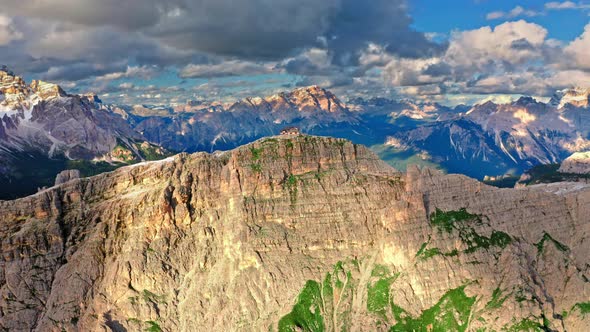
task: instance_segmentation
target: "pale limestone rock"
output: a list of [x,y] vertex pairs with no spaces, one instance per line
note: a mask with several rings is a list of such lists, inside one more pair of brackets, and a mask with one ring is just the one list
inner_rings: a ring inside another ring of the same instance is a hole
[[559,172],[565,173],[586,174],[590,174],[590,152],[576,152],[569,157],[564,160],[559,168]]
[[[290,312],[307,280],[323,281],[329,271],[346,281],[342,301],[323,293],[321,310],[325,328],[339,330],[343,325],[354,331],[382,331],[397,322],[389,310],[379,314],[369,312],[369,290],[378,267],[383,266],[396,275],[389,288],[389,298],[415,318],[452,290],[463,286],[466,296],[476,296],[465,324],[470,332],[484,326],[498,330],[526,318],[542,325],[542,314],[552,330],[582,331],[589,321],[574,305],[590,299],[590,240],[590,190],[582,188],[555,193],[534,189],[497,189],[460,175],[445,175],[437,171],[409,167],[405,176],[388,166],[365,147],[337,139],[299,136],[267,138],[229,152],[182,154],[164,161],[144,163],[86,179],[71,181],[29,197],[0,204],[0,326],[11,331],[140,331],[156,324],[164,331],[276,331],[280,319]],[[471,251],[456,229],[449,233],[434,225],[429,218],[436,212],[462,210],[480,220],[471,219],[463,225],[484,238],[504,231],[512,240],[503,247],[493,245]],[[497,287],[506,297],[497,308],[489,304]],[[441,253],[423,260],[419,250],[437,248]],[[341,260],[351,276],[334,268]],[[332,307],[339,314],[328,315]],[[442,255],[457,250],[457,255]]]
[[42,100],[47,100],[55,98],[68,96],[65,92],[59,85],[38,80],[33,80],[30,86],[33,92],[37,94]]

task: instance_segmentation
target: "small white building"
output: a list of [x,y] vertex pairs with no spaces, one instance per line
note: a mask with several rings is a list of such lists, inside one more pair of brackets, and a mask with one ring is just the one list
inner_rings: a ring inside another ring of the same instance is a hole
[[295,127],[287,127],[283,129],[282,129],[280,133],[282,135],[299,135],[300,133],[300,132],[299,128]]

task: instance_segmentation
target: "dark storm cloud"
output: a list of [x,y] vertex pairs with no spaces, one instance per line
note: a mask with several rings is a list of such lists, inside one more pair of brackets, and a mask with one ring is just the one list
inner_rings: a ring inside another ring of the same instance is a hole
[[4,62],[8,63],[12,69],[21,74],[33,74],[37,77],[49,80],[60,80],[74,81],[103,75],[124,70],[128,66],[154,65],[161,68],[172,65],[183,66],[187,63],[199,63],[208,59],[204,55],[176,49],[162,44],[155,40],[139,32],[130,31],[122,32],[111,26],[90,27],[71,23],[58,22],[34,19],[28,20],[18,18],[19,28],[26,32],[26,38],[12,43],[7,46],[0,46],[0,52]]
[[216,54],[234,56],[253,59],[278,59],[291,55],[298,50],[313,46],[326,47],[335,55],[334,60],[341,65],[356,64],[358,52],[371,43],[386,45],[388,51],[399,56],[415,57],[430,56],[441,51],[444,47],[428,40],[423,33],[413,30],[410,26],[412,21],[407,13],[404,0],[374,0],[369,3],[357,0],[298,0],[249,0],[237,2],[229,0],[203,0],[187,2],[176,14],[164,17],[147,32],[174,46]]
[[282,67],[284,69],[289,73],[299,75],[311,75],[328,74],[327,68],[322,68],[308,59],[304,57],[299,57],[292,59],[288,60]]
[[450,75],[452,72],[452,67],[446,63],[442,62],[440,63],[432,64],[425,69],[423,73],[424,74],[431,76],[443,76]]
[[364,1],[350,0],[342,0],[339,9],[331,19],[327,34],[328,47],[334,52],[334,60],[340,64],[356,64],[356,58],[354,53],[366,47],[369,42],[385,46],[387,52],[403,57],[417,58],[432,56],[440,53],[445,50],[446,45],[439,45],[428,40],[424,34],[416,31],[411,28],[412,19],[408,16],[405,1],[393,0],[375,0],[368,3]]
[[515,50],[535,50],[536,48],[527,40],[523,38],[516,40],[511,43],[510,47]]
[[154,25],[165,12],[171,8],[167,1],[157,0],[3,0],[1,11],[11,15],[31,17],[67,22],[90,26],[112,25],[125,29],[137,29]]
[[114,63],[107,66],[94,64],[94,63],[81,62],[81,63],[70,64],[59,66],[52,66],[40,77],[44,80],[51,81],[61,80],[70,81],[76,81],[92,77],[119,71],[124,71],[126,67],[126,63]]
[[214,54],[252,59],[278,59],[291,54],[298,49],[317,44],[317,37],[328,29],[330,14],[337,10],[340,4],[340,0],[326,0],[322,1],[312,0],[246,0],[237,2],[229,0],[201,0],[197,1],[186,1],[174,12],[161,18],[159,23],[145,32],[155,36],[167,44],[184,49],[192,49]]
[[444,47],[427,40],[423,33],[414,31],[410,26],[412,22],[406,11],[405,0],[374,0],[369,3],[358,0],[245,0],[239,1],[227,0],[41,0],[34,1],[6,0],[5,11],[10,14],[67,22],[88,26],[114,26],[122,33],[126,30],[139,32],[146,36],[153,37],[172,47],[211,54],[252,59],[281,59],[303,49],[313,46],[327,46],[335,55],[334,60],[340,64],[356,63],[356,54],[370,42],[386,45],[388,51],[399,56],[418,57],[432,55]]

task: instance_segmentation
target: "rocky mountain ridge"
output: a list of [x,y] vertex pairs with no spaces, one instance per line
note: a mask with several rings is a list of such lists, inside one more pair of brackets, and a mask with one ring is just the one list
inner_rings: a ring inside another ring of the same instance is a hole
[[171,113],[167,116],[153,116],[146,115],[133,117],[134,128],[149,140],[174,150],[191,152],[202,151],[226,150],[252,141],[260,137],[277,134],[286,126],[297,126],[306,132],[315,133],[328,133],[332,128],[339,127],[344,129],[358,126],[360,122],[357,114],[351,111],[332,93],[317,86],[311,86],[263,98],[259,97],[247,98],[227,106],[217,105],[209,105],[183,106],[181,111]]
[[[68,95],[59,85],[36,80],[29,85],[21,78],[4,67],[0,72],[0,188],[0,197],[14,197],[13,194],[31,193],[38,187],[50,185],[58,172],[68,167],[69,161],[105,160],[111,163],[127,163],[156,158],[158,154],[165,155],[168,151],[156,145],[147,143],[145,138],[131,127],[129,123],[119,114],[103,106],[96,95]],[[53,169],[55,173],[49,174]]]
[[566,89],[558,91],[551,99],[549,103],[554,106],[560,109],[566,107],[578,107],[587,108],[590,104],[590,89],[586,88],[577,87],[575,88]]
[[497,189],[460,175],[447,175],[427,169],[410,168],[405,175],[391,168],[365,147],[343,140],[310,136],[268,137],[228,152],[184,154],[166,160],[135,165],[87,179],[76,179],[16,201],[0,202],[0,252],[0,326],[11,331],[48,330],[182,331],[239,330],[291,331],[304,330],[403,331],[418,329],[470,331],[482,329],[580,331],[589,324],[590,272],[589,267],[590,187],[581,187],[555,192],[551,188]]
[[[450,172],[460,173],[481,179],[486,175],[501,176],[508,173],[519,174],[536,165],[560,162],[574,152],[583,150],[590,146],[590,113],[584,104],[575,103],[576,98],[585,99],[584,89],[564,90],[554,96],[550,103],[542,103],[528,96],[507,104],[497,104],[491,101],[473,106],[460,105],[452,108],[433,103],[417,103],[405,100],[396,101],[383,98],[364,99],[358,98],[349,100],[346,104],[334,101],[329,92],[316,87],[311,87],[265,98],[247,98],[230,106],[216,106],[200,109],[196,106],[186,114],[171,113],[168,117],[153,118],[148,116],[138,118],[136,128],[152,140],[179,150],[189,151],[227,149],[263,136],[278,133],[281,127],[288,125],[298,126],[310,134],[334,135],[379,148],[383,157],[388,155],[411,156],[429,156],[427,162],[439,165]],[[314,100],[330,100],[323,105],[339,105],[333,113]],[[307,100],[301,97],[293,98],[293,94],[307,96],[308,103],[301,105],[292,104],[291,100]]]
[[40,151],[47,151],[49,157],[62,153],[71,158],[90,158],[110,152],[116,145],[118,141],[140,140],[142,137],[138,134],[120,117],[95,107],[95,101],[88,96],[68,95],[59,85],[35,80],[28,86],[21,77],[15,76],[10,71],[0,71],[0,93],[4,99],[0,105],[0,115],[2,120],[0,124],[0,144],[6,149],[18,151],[33,147]]
[[[467,112],[448,119],[391,134],[394,143],[407,149],[427,152],[437,160],[450,166],[452,171],[465,172],[460,167],[461,165],[470,166],[476,165],[488,175],[501,175],[507,173],[518,174],[538,164],[559,163],[573,153],[586,150],[590,145],[590,110],[582,107],[566,107],[558,108],[551,104],[541,103],[530,97],[523,97],[509,104],[496,104],[490,101],[473,107]],[[480,178],[481,174],[463,173]]]
[[[104,160],[127,160],[129,152],[140,161],[142,155],[134,141],[149,141],[169,150],[193,152],[202,151],[228,150],[265,136],[277,134],[286,126],[296,126],[308,134],[337,136],[370,146],[391,164],[404,169],[408,163],[419,163],[439,167],[451,173],[459,173],[480,179],[486,176],[500,177],[506,174],[518,175],[538,164],[559,163],[574,152],[586,150],[590,144],[590,112],[581,104],[572,105],[571,100],[583,98],[585,89],[564,90],[554,96],[550,103],[543,103],[527,96],[508,104],[485,103],[473,106],[460,105],[452,108],[433,103],[377,98],[367,99],[355,98],[344,103],[329,91],[316,86],[300,88],[271,96],[246,98],[233,104],[191,102],[179,107],[106,105],[95,95],[76,96],[68,95],[56,85],[34,82],[30,87],[12,75],[11,84],[5,83],[3,89],[12,91],[3,102],[22,103],[27,107],[10,108],[0,126],[0,145],[12,151],[29,151],[27,144],[46,154],[63,154],[69,157]],[[43,115],[41,120],[31,122],[33,103]],[[63,112],[64,103],[70,103],[83,112]],[[124,147],[123,154],[113,150],[118,146]]]

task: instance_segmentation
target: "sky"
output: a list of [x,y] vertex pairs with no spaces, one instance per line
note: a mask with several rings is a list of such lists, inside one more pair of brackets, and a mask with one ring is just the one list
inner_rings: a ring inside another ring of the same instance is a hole
[[95,92],[108,103],[170,105],[193,100],[229,102],[249,96],[264,96],[306,85],[318,85],[331,90],[343,99],[358,97],[406,98],[452,105],[493,99],[504,101],[524,94],[546,99],[557,90],[576,86],[590,87],[590,1],[406,0],[17,0],[0,0],[0,62],[28,80],[37,79],[58,83],[70,93]]

